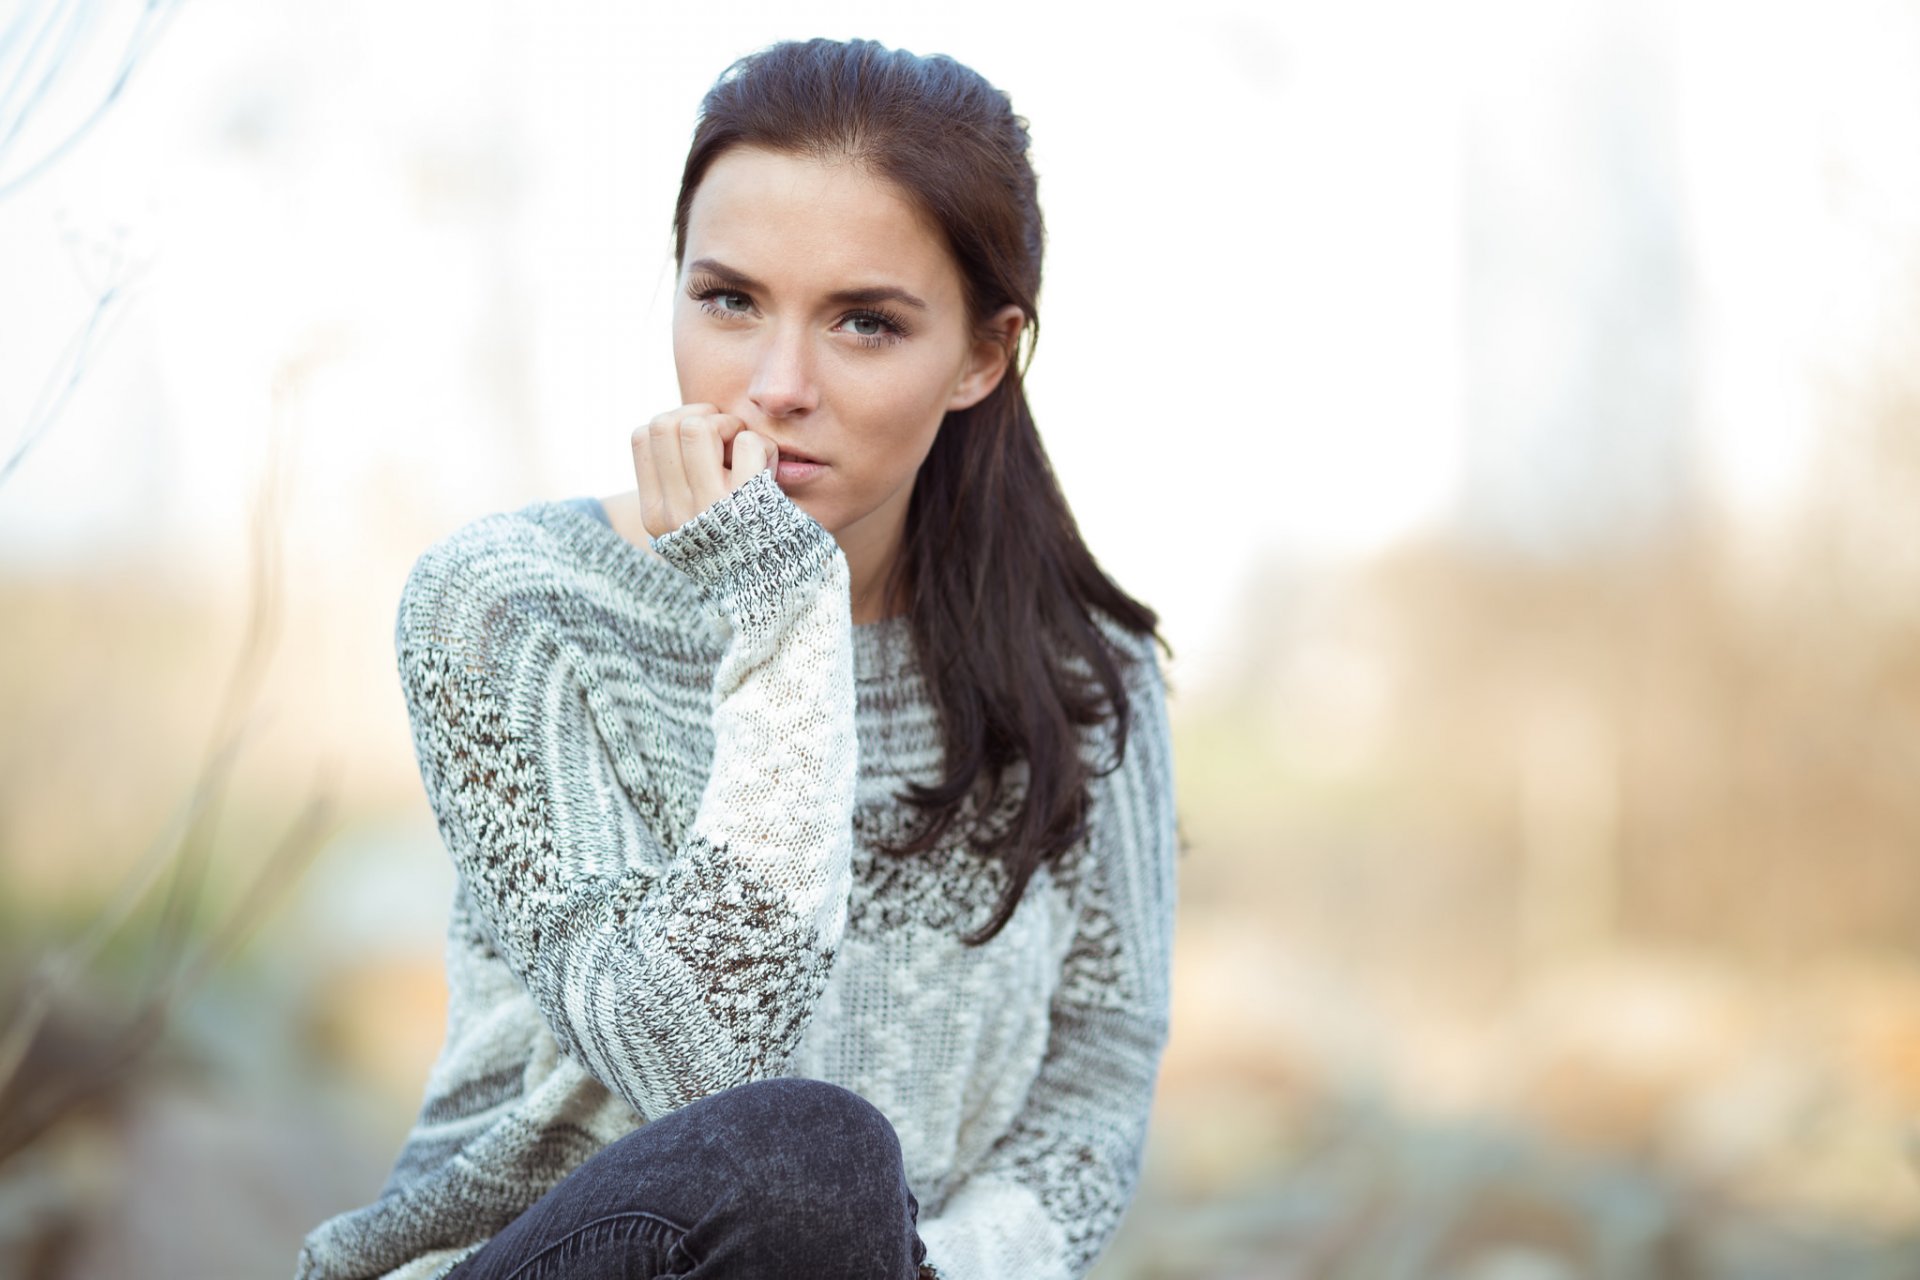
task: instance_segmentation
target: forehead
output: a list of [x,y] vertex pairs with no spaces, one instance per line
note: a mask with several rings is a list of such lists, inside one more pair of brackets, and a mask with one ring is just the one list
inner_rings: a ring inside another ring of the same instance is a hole
[[895,185],[856,164],[777,153],[753,147],[735,147],[722,154],[709,168],[689,207],[686,261],[707,257],[785,290],[839,290],[854,282],[900,284],[931,302],[959,297],[958,273],[941,235]]

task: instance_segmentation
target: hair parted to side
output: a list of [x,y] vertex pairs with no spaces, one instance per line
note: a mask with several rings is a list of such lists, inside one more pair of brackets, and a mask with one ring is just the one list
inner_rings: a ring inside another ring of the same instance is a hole
[[[1078,532],[1039,437],[1021,382],[1036,343],[1044,232],[1025,119],[1014,114],[1008,97],[971,69],[944,55],[919,56],[867,40],[777,43],[733,63],[704,97],[673,214],[676,264],[683,264],[691,203],[704,176],[720,155],[737,145],[860,165],[891,181],[943,234],[963,280],[969,319],[975,329],[1010,302],[1026,315],[1022,344],[997,387],[975,406],[947,413],[914,483],[901,548],[882,598],[905,587],[911,633],[940,721],[945,750],[941,782],[909,785],[900,798],[918,811],[915,830],[888,851],[901,857],[928,851],[943,839],[974,798],[973,848],[1002,862],[1010,876],[992,917],[965,941],[976,946],[994,937],[1011,917],[1035,870],[1086,836],[1092,766],[1081,756],[1080,730],[1114,722],[1111,771],[1123,758],[1131,712],[1123,674],[1132,656],[1112,643],[1095,622],[1096,610],[1136,636],[1151,636],[1170,657],[1155,612],[1123,591],[1100,569]],[[1011,815],[989,830],[985,815],[1007,810]],[[1024,762],[1025,786],[1012,785]]]

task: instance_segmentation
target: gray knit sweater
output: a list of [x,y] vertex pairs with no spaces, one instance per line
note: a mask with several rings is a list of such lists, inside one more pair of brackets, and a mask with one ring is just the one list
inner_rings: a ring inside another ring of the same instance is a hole
[[[690,1101],[752,1079],[795,1074],[839,1083],[873,1102],[897,1128],[930,1262],[951,1280],[1038,1280],[1081,1276],[1113,1233],[1135,1185],[1168,1013],[1175,849],[1172,771],[1161,674],[1152,647],[1112,626],[1108,632],[1132,654],[1133,722],[1122,767],[1093,781],[1090,837],[1035,875],[1009,925],[986,946],[966,948],[959,936],[986,920],[1006,873],[956,837],[930,854],[901,860],[873,849],[906,829],[901,784],[939,777],[939,727],[902,618],[851,625],[847,564],[835,541],[762,473],[644,552],[577,503],[543,502],[473,521],[424,552],[407,579],[395,625],[397,662],[425,791],[458,874],[445,950],[450,996],[445,1040],[412,1131],[376,1201],[316,1226],[297,1260],[300,1280],[441,1277],[604,1144]],[[1087,733],[1089,758],[1111,761],[1109,728]]]

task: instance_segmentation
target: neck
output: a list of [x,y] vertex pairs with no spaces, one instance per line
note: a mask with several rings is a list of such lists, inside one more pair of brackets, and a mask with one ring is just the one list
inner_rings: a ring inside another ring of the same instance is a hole
[[905,600],[897,594],[891,601],[884,597],[885,581],[900,551],[904,533],[903,524],[884,529],[847,528],[835,536],[848,562],[852,623],[857,626],[872,623],[905,611]]
[[896,598],[890,602],[883,598],[884,579],[892,562],[869,567],[864,574],[850,560],[851,622],[856,626],[870,624],[904,611],[904,600]]

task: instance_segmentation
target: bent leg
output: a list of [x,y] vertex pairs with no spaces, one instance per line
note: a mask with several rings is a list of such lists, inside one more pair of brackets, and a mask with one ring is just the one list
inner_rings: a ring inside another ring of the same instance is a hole
[[600,1150],[453,1272],[449,1280],[545,1280],[549,1277],[702,1280],[756,1280],[805,1276],[828,1280],[911,1280],[925,1252],[916,1230],[918,1204],[907,1186],[897,1136],[884,1115],[858,1095],[826,1082],[790,1077],[756,1082],[714,1094],[649,1123]]

